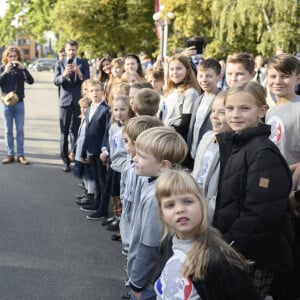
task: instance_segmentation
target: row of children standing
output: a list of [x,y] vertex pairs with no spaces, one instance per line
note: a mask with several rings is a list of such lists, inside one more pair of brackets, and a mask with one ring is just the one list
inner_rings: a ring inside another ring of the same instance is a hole
[[[156,178],[163,171],[184,160],[187,151],[190,155],[183,163],[191,168],[197,184],[208,199],[210,222],[221,231],[225,240],[240,253],[238,254],[230,247],[225,247],[227,255],[221,259],[237,266],[237,271],[248,263],[239,254],[255,262],[247,267],[249,273],[252,277],[261,296],[266,296],[275,273],[282,273],[291,267],[291,234],[290,219],[287,213],[290,188],[290,173],[284,160],[274,144],[269,142],[268,137],[270,130],[268,126],[261,124],[266,112],[266,106],[264,89],[258,84],[250,81],[254,75],[254,65],[250,55],[243,53],[228,57],[226,74],[229,91],[226,95],[221,94],[215,98],[220,71],[218,63],[212,59],[204,60],[198,67],[198,81],[204,92],[199,98],[199,88],[187,58],[180,56],[169,60],[169,73],[165,100],[161,106],[161,114],[165,124],[174,127],[180,135],[163,128],[149,130],[139,136],[135,134],[133,139],[130,124],[142,119],[145,124],[144,117],[136,117],[126,123],[124,128],[125,144],[120,153],[122,158],[125,149],[134,156],[134,164],[137,175],[141,176],[136,183],[131,160],[127,161],[129,176],[122,175],[125,193],[120,194],[124,205],[123,216],[128,224],[122,237],[124,254],[128,251],[128,276],[133,297],[140,299],[142,293],[148,299],[155,297],[151,288],[152,272],[154,268],[153,258],[157,257],[157,251],[161,235],[160,226],[148,229],[147,222],[158,224],[157,202],[154,195]],[[202,224],[204,217],[200,223],[199,232],[195,232],[196,225],[192,223],[193,217],[188,214],[179,219],[179,227],[170,219],[165,217],[162,204],[169,197],[176,197],[171,202],[174,208],[178,197],[193,193],[201,204],[204,198],[200,192],[183,185],[181,189],[171,189],[161,196],[157,193],[162,220],[177,233],[171,240],[177,243],[174,238],[185,240],[182,230],[187,230],[189,239],[195,240],[201,247],[203,230],[210,227]],[[274,76],[285,77],[279,73],[287,74],[293,79],[287,94],[296,103],[292,88],[299,78],[298,63],[288,56],[278,58],[282,65],[270,65],[269,70],[278,72]],[[185,262],[185,275],[201,281],[200,290],[192,279],[195,288],[190,290],[190,294],[197,299],[197,292],[204,299],[214,299],[205,295],[213,292],[203,273],[197,273],[197,267],[201,268],[202,262],[189,269]],[[155,108],[154,102],[159,104],[159,97],[154,97],[153,91],[145,89],[132,98],[132,109],[136,113],[141,101]],[[164,270],[156,286],[156,294],[163,299],[167,299],[167,295],[174,296],[173,291],[174,285],[169,285]],[[227,294],[236,284],[237,276],[233,274],[231,285],[227,285],[222,298],[238,299],[246,296],[238,293],[248,291],[254,300],[255,291],[247,280],[243,281],[247,288],[242,291],[236,291],[235,298],[230,298]],[[108,193],[106,180],[105,187],[96,190],[105,195],[105,211],[100,204],[96,213],[102,217],[108,214]],[[208,229],[207,238],[215,242],[217,254],[224,246],[221,241]],[[271,91],[280,98],[285,97],[281,92],[287,87],[277,83]],[[174,180],[180,178],[192,184],[193,180],[190,176],[174,171]],[[267,241],[284,251],[270,256]],[[104,164],[110,151],[101,144],[98,150],[105,154]],[[92,96],[94,82],[90,82],[89,95],[95,105],[96,96]],[[190,282],[181,289],[177,286],[176,292],[180,293],[187,288]],[[91,159],[90,164],[98,166],[101,161]],[[91,212],[95,205],[91,207],[85,206],[81,209]],[[210,271],[211,265],[209,259],[204,264]],[[110,178],[119,181],[119,174],[115,174]],[[205,203],[201,209],[201,214],[206,215]],[[221,267],[218,255],[216,260],[211,261]],[[136,147],[135,152],[128,149],[128,144]],[[188,150],[180,152],[186,148],[183,138],[188,142]],[[284,66],[291,60],[293,68]],[[101,100],[105,108],[105,117],[108,110],[106,104]],[[117,130],[117,136],[121,138],[122,130]],[[187,252],[187,262],[191,257],[191,253]],[[212,127],[214,133],[206,131]],[[159,179],[164,183],[166,176]],[[127,160],[121,158],[122,165]],[[277,181],[279,173],[281,185]],[[207,254],[212,250],[207,246]],[[111,106],[114,112],[114,99]],[[123,122],[116,119],[122,127]],[[194,202],[189,199],[185,204]],[[237,81],[246,81],[239,85]],[[120,219],[119,212],[115,217]],[[111,134],[110,140],[115,141]],[[222,287],[214,286],[217,290]],[[98,88],[103,86],[97,83]]]

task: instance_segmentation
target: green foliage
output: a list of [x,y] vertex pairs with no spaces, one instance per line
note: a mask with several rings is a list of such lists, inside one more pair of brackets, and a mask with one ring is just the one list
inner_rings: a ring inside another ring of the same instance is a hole
[[92,56],[97,55],[109,54],[114,56],[130,52],[137,53],[142,50],[151,53],[157,48],[157,41],[155,37],[155,29],[152,17],[154,10],[154,6],[152,1],[134,1],[104,0],[96,2],[92,0],[78,1],[80,0],[58,0],[55,6],[52,16],[55,31],[59,33],[59,40],[62,42],[68,39],[77,39]]
[[[114,56],[143,51],[150,55],[158,52],[159,44],[155,34],[155,28],[152,16],[154,12],[154,0],[148,0],[35,0],[8,0],[8,9],[4,17],[0,21],[0,40],[3,45],[7,45],[10,40],[14,40],[17,34],[24,33],[28,35],[39,43],[44,43],[45,32],[52,30],[58,38],[57,48],[64,45],[65,41],[71,39],[78,40],[80,47],[80,51],[86,50],[89,57],[101,56],[107,54]],[[175,20],[170,20],[168,47],[169,54],[173,54],[177,50],[184,47],[186,39],[192,36],[199,35],[207,39],[206,57],[225,58],[228,53],[239,51],[246,51],[255,55],[260,53],[267,57],[274,55],[276,48],[281,47],[292,53],[299,51],[300,37],[300,21],[299,1],[295,0],[168,0],[160,0],[164,7],[161,15],[166,17],[168,12],[174,12]],[[13,24],[18,20],[17,29]]]

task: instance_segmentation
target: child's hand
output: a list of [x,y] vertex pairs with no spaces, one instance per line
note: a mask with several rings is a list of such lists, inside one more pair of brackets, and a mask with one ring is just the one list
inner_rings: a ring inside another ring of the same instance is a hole
[[139,300],[141,299],[142,293],[143,292],[136,292],[132,290],[130,290],[130,292],[134,297],[134,299]]
[[102,151],[99,157],[100,157],[100,160],[104,163],[108,162],[107,161],[108,156],[106,152],[104,151]]
[[293,190],[290,194],[290,201],[292,209],[292,212],[296,218],[300,218],[300,202],[295,199],[294,191]]
[[81,163],[88,164],[90,162],[88,157],[86,158],[81,158]]

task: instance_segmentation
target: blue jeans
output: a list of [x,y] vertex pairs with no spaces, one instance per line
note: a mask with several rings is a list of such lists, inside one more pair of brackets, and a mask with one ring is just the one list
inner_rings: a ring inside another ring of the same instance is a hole
[[13,126],[13,122],[15,119],[16,132],[17,154],[17,156],[24,156],[24,114],[25,116],[24,101],[16,103],[13,107],[9,107],[2,103],[2,110],[4,122],[5,134],[5,138],[7,149],[7,155],[15,155],[14,146]]

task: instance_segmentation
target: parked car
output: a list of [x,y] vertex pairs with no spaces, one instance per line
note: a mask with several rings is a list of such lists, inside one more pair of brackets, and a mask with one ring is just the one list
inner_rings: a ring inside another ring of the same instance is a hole
[[31,70],[36,71],[41,71],[45,70],[49,71],[53,71],[55,64],[57,60],[56,58],[42,58],[34,61],[32,65],[30,67]]

